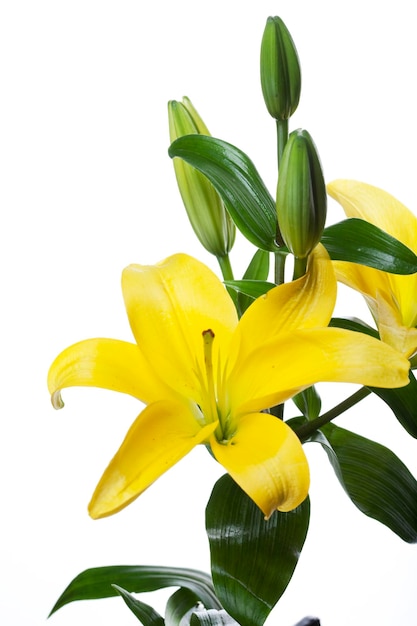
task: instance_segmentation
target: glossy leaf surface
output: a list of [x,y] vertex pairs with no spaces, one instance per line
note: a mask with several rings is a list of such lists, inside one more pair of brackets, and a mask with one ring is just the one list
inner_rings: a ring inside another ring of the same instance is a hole
[[417,256],[406,246],[374,225],[357,218],[351,218],[326,228],[320,242],[325,246],[332,260],[338,260],[354,262],[387,272],[397,274],[412,274],[417,272]]
[[353,502],[362,512],[384,524],[409,544],[417,542],[417,482],[399,458],[387,448],[375,442],[332,424],[328,424],[321,429],[326,439],[321,442],[343,487]]
[[228,613],[243,626],[261,626],[278,600],[284,592],[292,576],[305,540],[308,528],[310,507],[308,499],[296,509],[288,513],[281,513],[277,511],[266,521],[261,511],[232,480],[229,475],[225,475],[216,483],[206,510],[206,526],[210,544],[212,575],[217,595]]
[[124,589],[116,585],[113,585],[114,589],[118,592],[125,602],[127,606],[143,625],[144,626],[164,626],[164,619],[150,606],[142,602]]
[[236,225],[246,238],[259,248],[270,251],[277,251],[277,220],[275,203],[251,160],[248,156],[235,146],[210,136],[198,135],[188,135],[178,139],[171,144],[169,151],[170,157],[179,157],[204,174],[211,182],[222,198],[228,211]]
[[150,566],[109,566],[89,569],[81,573],[69,584],[52,609],[50,615],[65,605],[74,601],[112,597],[119,595],[112,585],[117,585],[133,593],[147,592],[168,587],[185,587],[193,591],[207,608],[222,608],[216,597],[210,576],[206,573],[191,569]]
[[188,622],[192,612],[203,606],[198,604],[199,600],[197,595],[189,589],[185,588],[181,588],[169,597],[166,607],[165,614],[165,626],[180,626],[182,620],[186,620]]

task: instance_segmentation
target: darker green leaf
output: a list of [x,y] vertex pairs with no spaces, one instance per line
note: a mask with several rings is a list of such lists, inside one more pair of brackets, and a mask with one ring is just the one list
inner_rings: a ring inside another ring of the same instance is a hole
[[362,512],[384,524],[409,544],[417,542],[417,482],[403,463],[393,452],[380,444],[332,424],[328,424],[321,429],[326,439],[320,440],[343,487],[353,502]]
[[374,225],[364,220],[357,218],[350,218],[328,227],[324,231],[321,241],[332,259],[352,262],[367,266],[387,272],[397,274],[412,274],[417,272],[417,256],[406,246]]
[[411,369],[409,375],[410,382],[407,386],[394,389],[388,389],[369,387],[369,389],[384,401],[391,408],[398,420],[405,429],[412,437],[417,438],[417,381]]
[[314,420],[319,416],[321,408],[321,399],[319,395],[315,386],[312,386],[297,394],[293,397],[293,401],[297,408],[301,411],[302,415],[308,418],[308,420]]
[[210,181],[221,196],[228,211],[236,225],[247,239],[259,248],[270,251],[277,251],[277,219],[275,203],[254,165],[247,155],[236,147],[219,139],[205,135],[186,135],[173,142],[169,149],[169,157],[179,157],[204,174]]
[[164,626],[165,623],[163,618],[150,606],[140,601],[131,594],[121,587],[114,585],[112,586],[123,599],[128,607],[132,612],[144,626]]
[[328,326],[342,328],[353,331],[357,332],[361,332],[368,335],[379,339],[379,332],[361,320],[357,318],[332,318]]
[[261,626],[285,590],[292,576],[305,540],[308,528],[310,507],[308,499],[296,509],[288,513],[275,512],[267,522],[261,511],[229,476],[225,475],[215,485],[206,510],[206,526],[210,544],[212,575],[216,592],[226,611],[243,626]]
[[199,608],[199,597],[193,592],[186,588],[181,588],[169,597],[166,607],[165,616],[165,622],[166,626],[180,626],[181,621],[187,616],[190,616],[193,611]]
[[133,593],[148,592],[167,587],[186,587],[195,593],[207,608],[222,608],[215,594],[210,576],[206,573],[191,569],[156,566],[108,566],[88,569],[81,573],[69,584],[52,609],[50,615],[65,605],[73,601],[104,598],[117,596],[117,592],[112,585],[117,585]]

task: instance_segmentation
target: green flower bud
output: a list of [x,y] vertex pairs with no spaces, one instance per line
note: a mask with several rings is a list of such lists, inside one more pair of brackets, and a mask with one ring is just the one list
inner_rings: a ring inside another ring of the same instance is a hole
[[[206,177],[190,165],[178,158],[174,158],[173,162],[179,190],[191,224],[196,235],[201,243],[207,250],[218,258],[226,256],[232,248],[235,238],[235,226],[226,209],[220,196]],[[168,102],[169,130],[171,143],[182,136],[190,134],[210,134],[206,126],[188,98],[183,98],[183,102],[173,101]]]
[[325,225],[327,208],[327,197],[323,173],[316,147],[310,135],[307,131],[299,129],[291,133],[283,153],[277,189],[277,209],[278,223],[285,243],[294,256],[300,259],[306,258],[320,240]]
[[278,17],[268,17],[261,44],[261,59],[260,63],[262,92],[269,114],[277,120],[288,120],[295,111],[299,103],[301,88],[301,73],[299,60],[296,48],[292,38],[283,21]]

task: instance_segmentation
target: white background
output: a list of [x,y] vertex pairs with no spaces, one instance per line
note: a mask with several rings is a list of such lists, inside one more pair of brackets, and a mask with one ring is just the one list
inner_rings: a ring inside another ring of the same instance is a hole
[[[292,33],[302,61],[303,99],[290,127],[307,127],[319,147],[326,178],[357,178],[385,188],[416,211],[415,63],[417,46],[412,2],[399,0],[395,2],[302,0],[245,2],[233,0],[187,1],[4,0],[0,6],[1,297],[1,418],[0,621],[3,626],[42,626],[55,600],[74,576],[87,567],[116,564],[159,564],[210,569],[204,526],[204,507],[221,468],[199,447],[122,513],[94,523],[85,510],[94,486],[140,408],[135,400],[92,388],[65,392],[66,408],[58,413],[52,410],[46,387],[46,372],[55,355],[72,342],[98,335],[131,340],[120,291],[120,272],[130,262],[152,263],[176,251],[190,252],[217,270],[215,263],[194,239],[178,195],[169,157],[166,101],[189,95],[213,134],[239,146],[250,155],[273,193],[275,185],[275,124],[264,109],[259,80],[259,46],[267,15],[281,15]],[[312,513],[311,528],[295,576],[268,623],[291,626],[306,615],[318,615],[324,626],[415,625],[416,549],[356,510],[340,488],[321,449],[310,444]],[[337,422],[391,446],[417,476],[416,445],[381,402],[369,399]],[[51,626],[138,623],[120,599],[69,604],[50,619]],[[339,313],[367,315],[360,300],[342,292]],[[321,388],[328,407],[354,390],[346,385]],[[237,275],[247,262],[248,248],[241,241],[232,256]],[[329,222],[342,220],[341,210],[331,203]],[[156,594],[145,597],[163,611],[164,599]]]

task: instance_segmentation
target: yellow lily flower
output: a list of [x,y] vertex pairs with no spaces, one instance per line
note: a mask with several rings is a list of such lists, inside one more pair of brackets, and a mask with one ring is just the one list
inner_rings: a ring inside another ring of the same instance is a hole
[[408,361],[388,346],[365,335],[327,326],[335,304],[336,282],[331,262],[323,246],[318,246],[312,254],[306,275],[293,282],[278,286],[252,304],[239,321],[232,301],[220,280],[202,263],[184,254],[174,255],[154,266],[131,265],[123,271],[122,286],[128,316],[136,344],[109,339],[93,339],[80,342],[64,350],[51,365],[48,384],[55,408],[63,406],[59,390],[76,385],[102,387],[132,395],[147,405],[130,428],[120,448],[104,473],[93,495],[89,508],[90,515],[96,519],[117,512],[136,498],[161,475],[200,443],[209,445],[213,454],[268,518],[275,510],[288,511],[298,506],[306,497],[309,489],[309,468],[301,443],[289,426],[264,410],[285,401],[301,390],[319,381],[345,381],[371,385],[404,386],[408,381]]
[[[369,307],[379,331],[381,339],[398,350],[407,357],[411,357],[417,349],[417,274],[409,275],[396,275],[352,263],[338,261],[334,262],[337,279],[363,294]],[[409,247],[413,252],[417,253],[417,217],[393,196],[377,187],[351,180],[337,180],[328,185],[328,194],[340,203],[348,217],[361,218],[377,226]]]

